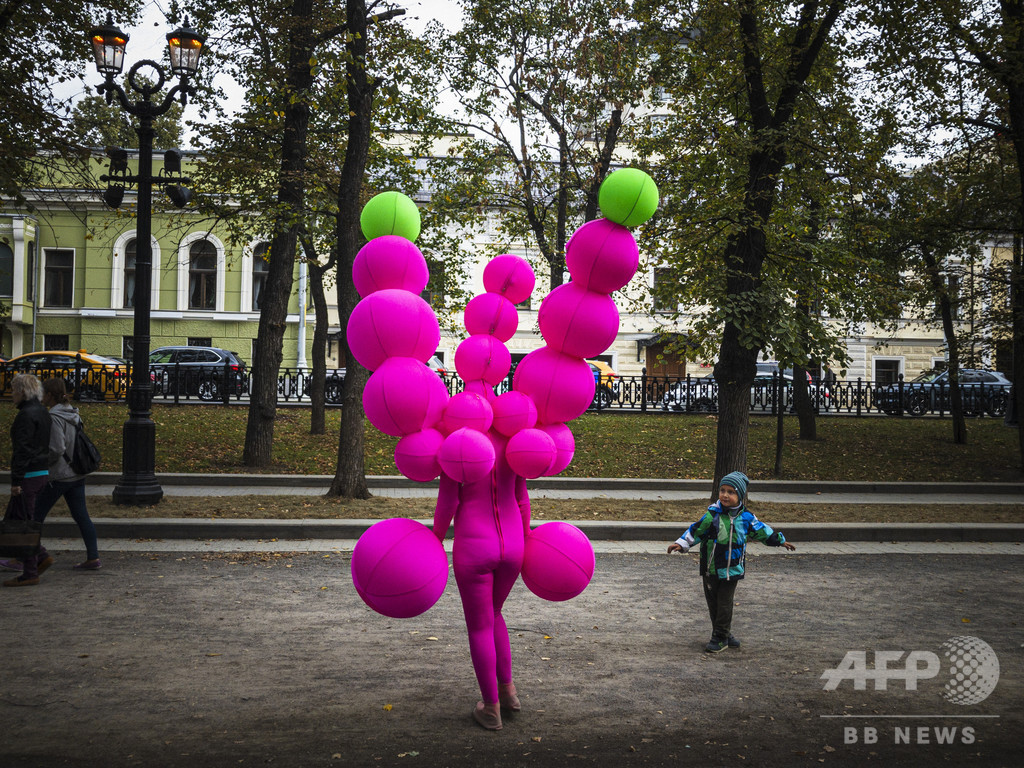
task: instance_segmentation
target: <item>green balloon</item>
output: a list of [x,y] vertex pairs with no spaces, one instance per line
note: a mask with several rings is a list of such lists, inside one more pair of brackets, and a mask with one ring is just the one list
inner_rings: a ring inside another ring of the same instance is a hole
[[612,173],[602,182],[598,195],[599,206],[605,218],[627,227],[635,227],[650,219],[656,211],[659,200],[658,188],[652,178],[642,170],[634,168],[623,168]]
[[418,208],[411,198],[396,191],[387,191],[379,194],[370,199],[364,207],[360,216],[360,224],[363,234],[367,241],[386,235],[397,235],[414,242],[420,233],[420,216]]

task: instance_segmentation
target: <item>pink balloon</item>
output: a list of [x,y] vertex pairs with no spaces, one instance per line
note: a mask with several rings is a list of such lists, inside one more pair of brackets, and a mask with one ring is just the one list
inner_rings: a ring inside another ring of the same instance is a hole
[[399,289],[418,294],[424,291],[429,280],[429,271],[425,260],[418,248],[408,239],[395,235],[385,235],[369,241],[358,253],[353,264],[353,283],[360,297],[364,298],[377,291],[385,289]]
[[548,476],[554,476],[565,470],[571,462],[574,454],[575,446],[575,440],[570,428],[564,424],[546,424],[537,428],[548,434],[552,439],[556,448],[556,458],[544,474]]
[[464,382],[463,391],[478,395],[486,400],[489,404],[493,404],[496,397],[493,386],[482,380],[471,380]]
[[538,315],[538,321],[541,333],[549,346],[572,356],[584,358],[593,357],[602,353],[614,343],[619,327],[619,314],[615,303],[609,295],[588,290],[575,281],[556,287],[546,296],[541,304]]
[[625,227],[606,219],[598,219],[586,223],[573,234],[566,246],[566,266],[574,281],[591,290],[602,293],[610,293],[624,287],[637,271],[639,263],[638,247],[632,233]]
[[484,433],[470,428],[460,428],[447,437],[441,447],[439,454],[439,461],[445,474],[460,483],[474,482],[483,478],[494,468],[496,457],[494,446]]
[[507,377],[511,367],[511,356],[507,348],[495,337],[483,334],[470,336],[459,344],[455,354],[455,367],[461,378],[466,381],[484,380],[493,387]]
[[534,428],[521,430],[509,438],[505,451],[505,457],[512,470],[517,474],[528,479],[537,478],[547,473],[548,469],[556,459],[557,451],[554,441],[547,433],[539,429]]
[[436,478],[442,473],[438,458],[438,453],[445,437],[435,429],[429,428],[403,436],[396,445],[394,455],[396,466],[403,475],[418,482],[426,482]]
[[515,333],[518,326],[518,313],[514,305],[507,299],[495,293],[485,293],[476,296],[469,301],[464,311],[465,326],[471,335],[481,334],[493,336],[506,343]]
[[434,425],[439,421],[448,399],[447,389],[442,379],[422,362],[409,357],[394,357],[388,359],[371,375],[364,388],[363,399],[364,410],[368,419],[380,431],[393,436],[403,436]]
[[582,359],[563,354],[549,347],[543,347],[528,354],[518,365],[513,377],[513,388],[531,397],[537,408],[539,423],[546,424],[570,421],[585,412],[593,400],[595,392],[595,380],[589,365]]
[[483,273],[483,282],[486,291],[498,294],[506,298],[513,304],[521,303],[530,297],[535,285],[535,275],[531,266],[525,259],[511,254],[502,254],[492,259],[486,266]]
[[410,357],[425,363],[434,354],[440,341],[439,322],[431,307],[418,295],[400,289],[385,289],[373,293],[360,301],[352,311],[347,328],[347,338],[351,352],[358,362],[373,372],[389,357]]
[[488,401],[482,395],[464,391],[451,397],[445,409],[442,420],[446,431],[452,433],[464,427],[484,432],[490,429],[493,419],[492,409]]
[[504,393],[497,397],[491,404],[494,417],[492,426],[496,431],[505,436],[510,437],[520,431],[534,427],[537,421],[537,409],[531,398],[523,393],[512,390]]
[[443,593],[448,579],[448,559],[443,546],[430,529],[422,523],[406,518],[392,518],[375,523],[360,538],[353,551],[351,565],[353,583],[359,595],[369,607],[381,614],[395,618],[408,618],[421,614],[434,605]]
[[524,583],[536,595],[549,601],[564,601],[579,595],[589,583],[593,575],[596,561],[593,548],[586,536],[579,528],[564,522],[549,522],[537,527],[526,538],[522,575]]

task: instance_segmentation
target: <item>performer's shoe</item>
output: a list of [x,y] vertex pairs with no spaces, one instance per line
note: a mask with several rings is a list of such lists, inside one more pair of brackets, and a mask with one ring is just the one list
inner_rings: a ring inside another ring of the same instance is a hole
[[514,683],[499,684],[498,690],[499,692],[499,700],[501,708],[514,712],[520,712],[521,706]]
[[473,712],[473,716],[477,723],[487,730],[498,730],[502,729],[502,723],[498,703],[485,704],[482,700],[477,704]]

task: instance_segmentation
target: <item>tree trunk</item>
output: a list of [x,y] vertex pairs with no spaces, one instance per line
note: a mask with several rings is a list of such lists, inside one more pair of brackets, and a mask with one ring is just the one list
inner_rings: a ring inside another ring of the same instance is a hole
[[325,393],[326,377],[326,357],[328,334],[328,310],[324,286],[324,274],[327,267],[310,262],[308,265],[309,279],[315,314],[315,325],[312,343],[312,367],[309,394],[311,402],[310,434],[321,435],[326,431],[325,415],[326,409]]
[[950,411],[953,428],[953,441],[957,444],[966,444],[967,438],[961,390],[959,384],[959,348],[952,315],[952,308],[949,294],[944,285],[938,263],[932,251],[924,246],[922,254],[927,273],[940,310],[940,315],[949,358],[948,364],[949,378]]
[[294,0],[286,27],[290,42],[289,67],[286,79],[287,90],[294,95],[285,108],[281,169],[277,197],[280,213],[276,222],[270,248],[267,281],[261,297],[261,309],[253,371],[243,461],[247,467],[266,467],[272,463],[274,422],[276,414],[278,375],[281,363],[288,304],[291,295],[298,234],[305,198],[304,175],[310,110],[305,97],[313,82],[310,64],[314,45],[312,21],[313,0]]
[[[348,141],[339,184],[337,224],[338,268],[338,305],[341,325],[344,329],[359,298],[352,281],[352,267],[361,243],[359,217],[362,185],[370,144],[374,85],[368,80],[366,62],[368,25],[364,0],[347,0],[349,61],[346,65],[348,98],[350,112]],[[336,473],[327,495],[348,498],[370,498],[366,482],[364,459],[364,416],[362,394],[369,374],[349,353],[346,337],[343,332],[341,342],[346,362],[346,374],[342,390],[343,406]]]
[[717,498],[718,483],[724,475],[737,470],[746,471],[749,440],[749,414],[751,386],[756,374],[756,362],[758,350],[744,348],[740,343],[740,330],[734,324],[727,324],[724,329],[719,359],[714,368],[719,400],[719,414],[717,432],[716,460],[711,499]]

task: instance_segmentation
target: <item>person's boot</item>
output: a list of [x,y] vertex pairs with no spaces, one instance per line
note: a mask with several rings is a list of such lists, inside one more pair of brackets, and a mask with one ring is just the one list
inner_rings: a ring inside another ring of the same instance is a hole
[[481,701],[477,703],[473,712],[473,716],[477,723],[487,730],[498,730],[502,729],[502,725],[498,702],[488,703]]
[[521,704],[514,684],[510,682],[507,684],[499,684],[498,690],[499,692],[499,701],[501,708],[514,712],[519,712],[521,709]]

